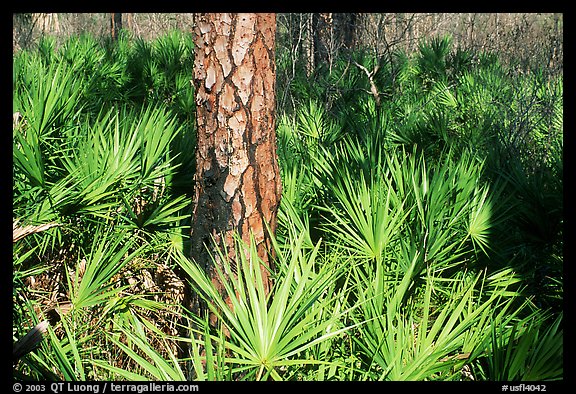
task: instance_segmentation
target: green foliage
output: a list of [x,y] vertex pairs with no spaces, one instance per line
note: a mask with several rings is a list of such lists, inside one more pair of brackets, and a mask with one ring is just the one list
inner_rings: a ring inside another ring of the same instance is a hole
[[493,293],[483,300],[484,295],[475,291],[485,285],[484,281],[479,283],[480,275],[474,277],[464,274],[454,280],[449,290],[451,295],[441,303],[432,296],[436,290],[435,282],[439,279],[432,274],[428,275],[422,292],[410,298],[409,291],[417,262],[417,255],[410,268],[403,276],[392,278],[384,273],[381,267],[376,267],[376,273],[368,266],[364,267],[367,272],[357,271],[355,279],[358,283],[358,296],[362,312],[358,318],[366,319],[367,323],[360,326],[360,336],[357,340],[362,357],[366,365],[364,369],[367,378],[378,380],[425,380],[452,379],[462,366],[457,355],[470,356],[471,352],[478,352],[489,331],[490,322],[489,317],[496,308],[507,308],[512,299],[501,301],[499,293]]
[[551,324],[546,318],[539,316],[505,327],[494,322],[490,331],[490,350],[479,370],[484,379],[506,381],[534,381],[557,380],[563,379],[563,331],[561,327],[563,316],[561,312]]
[[445,37],[441,38],[435,37],[427,41],[421,42],[419,46],[419,53],[416,58],[417,70],[417,77],[422,85],[426,88],[431,81],[443,81],[447,76],[447,58],[451,48],[451,37]]
[[[20,379],[94,380],[563,380],[563,95],[562,78],[549,79],[538,70],[524,76],[502,67],[496,54],[453,49],[450,36],[423,41],[414,54],[396,52],[383,59],[359,50],[333,60],[331,69],[322,65],[307,77],[303,64],[293,65],[285,54],[276,58],[282,75],[292,75],[286,91],[278,91],[277,143],[283,190],[274,245],[275,260],[271,293],[264,292],[260,260],[253,245],[242,245],[239,238],[234,272],[225,249],[213,257],[224,288],[222,295],[198,264],[185,257],[192,199],[195,144],[195,100],[191,78],[194,45],[190,34],[174,31],[149,42],[122,33],[117,41],[99,41],[87,35],[71,39],[59,48],[47,36],[34,51],[17,53],[13,60],[13,214],[19,226],[46,224],[13,243],[13,340],[44,319],[51,322],[41,346],[17,362],[13,376]],[[181,298],[169,299],[167,294],[185,282],[205,301],[218,324],[187,310]],[[166,270],[178,274],[170,285],[161,285]],[[371,91],[373,81],[379,94],[378,102]]]
[[[390,63],[382,62],[375,80],[384,100],[378,108],[366,82],[350,68],[338,68],[338,58],[331,73],[319,67],[311,77],[292,82],[293,94],[302,103],[301,112],[284,111],[278,125],[280,161],[286,198],[281,208],[279,236],[299,230],[312,239],[324,238],[327,252],[353,259],[354,280],[342,282],[355,289],[349,299],[362,305],[352,315],[368,323],[358,326],[352,344],[332,345],[356,357],[333,356],[344,363],[330,376],[342,379],[496,379],[486,371],[486,359],[497,347],[490,345],[490,326],[506,330],[515,325],[533,328],[532,340],[549,308],[559,313],[562,297],[562,160],[561,81],[544,79],[541,72],[521,77],[501,66],[496,55],[451,49],[450,38],[440,38],[422,43],[416,55],[395,53]],[[463,338],[455,342],[463,346],[437,348],[431,353],[414,343],[437,343],[440,329],[446,327],[446,338]],[[529,344],[509,348],[520,363],[529,363]],[[466,326],[466,316],[449,324],[449,315],[461,309],[465,298],[471,326]],[[498,292],[486,293],[491,281],[477,276],[484,271],[498,282]],[[557,379],[561,362],[551,365],[546,379]],[[354,59],[368,70],[374,70],[374,61],[359,57]],[[549,344],[553,350],[561,340],[561,332],[555,331]],[[310,101],[324,103],[322,111],[308,111]],[[459,295],[464,298],[425,298],[429,294]],[[489,326],[497,310],[501,311],[498,325]],[[529,303],[521,303],[517,297],[528,297]],[[393,297],[403,293],[403,303]],[[325,82],[331,79],[352,84]],[[524,379],[523,371],[513,379]],[[302,375],[313,379],[314,373]],[[424,306],[413,310],[410,305]]]
[[238,268],[234,275],[230,263],[223,251],[218,260],[223,262],[223,269],[216,265],[219,279],[223,281],[229,305],[203,270],[196,263],[189,261],[183,256],[179,256],[180,264],[190,277],[196,290],[206,301],[211,311],[224,325],[229,333],[229,337],[222,345],[232,353],[226,360],[228,364],[237,365],[236,369],[246,374],[245,378],[259,380],[266,379],[282,380],[281,370],[292,365],[323,364],[327,361],[303,358],[307,350],[352,328],[340,327],[340,321],[348,311],[342,310],[338,313],[325,313],[339,309],[341,294],[333,292],[335,282],[342,274],[342,267],[335,266],[336,261],[324,261],[318,265],[319,242],[309,253],[302,248],[303,238],[292,239],[292,246],[286,254],[278,249],[278,263],[281,268],[275,279],[275,284],[269,294],[265,293],[261,273],[261,263],[254,243],[245,253],[242,240],[237,237],[236,242],[239,251],[236,255]]
[[[104,326],[116,326],[120,310],[145,317],[160,310],[150,304],[152,293],[130,295],[130,282],[121,279],[137,265],[146,270],[166,245],[178,245],[177,236],[188,224],[190,202],[188,197],[177,190],[180,173],[176,172],[182,160],[176,139],[189,135],[191,115],[180,116],[176,108],[165,103],[135,103],[128,85],[132,79],[127,68],[132,51],[126,36],[121,38],[117,47],[102,47],[93,37],[83,36],[71,39],[57,50],[50,40],[41,42],[41,52],[22,52],[14,58],[13,187],[14,217],[19,219],[19,226],[50,224],[47,230],[30,234],[16,242],[14,248],[14,301],[27,307],[14,307],[16,327],[47,317],[53,322],[40,349],[21,360],[19,374],[37,378],[75,380],[98,379],[117,372],[122,361],[108,359]],[[178,63],[180,68],[174,69],[168,77],[171,81],[186,70],[184,64]],[[40,280],[40,291],[29,285]],[[181,36],[175,34],[171,42],[177,42]],[[58,305],[72,305],[59,311]],[[102,365],[112,365],[113,373]],[[17,330],[17,338],[26,334]]]

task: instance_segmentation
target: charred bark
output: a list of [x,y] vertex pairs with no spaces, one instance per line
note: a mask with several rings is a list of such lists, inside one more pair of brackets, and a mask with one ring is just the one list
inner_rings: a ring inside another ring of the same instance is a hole
[[122,28],[122,14],[120,13],[111,13],[110,18],[110,29],[111,37],[114,41],[118,39],[119,33]]

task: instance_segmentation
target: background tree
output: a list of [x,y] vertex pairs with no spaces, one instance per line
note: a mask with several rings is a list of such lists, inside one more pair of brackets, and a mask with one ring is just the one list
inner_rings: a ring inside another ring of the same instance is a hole
[[114,41],[118,38],[119,33],[122,28],[122,14],[120,13],[111,13],[110,20],[111,36]]
[[[260,258],[268,266],[272,263],[270,234],[267,227],[274,233],[281,192],[281,183],[277,159],[275,129],[275,58],[274,54],[276,21],[275,14],[196,14],[195,26],[196,42],[194,73],[194,84],[197,96],[197,146],[194,203],[191,236],[191,257],[205,268],[216,284],[218,280],[211,258],[211,251],[217,245],[226,247],[230,259],[234,261],[236,252],[233,234],[237,231],[244,242],[248,243],[252,233]],[[264,266],[261,271],[266,285],[269,290],[269,273]]]
[[314,46],[314,64],[318,66],[327,64],[331,69],[333,50],[332,51],[333,44],[333,13],[313,13],[313,22],[314,32],[313,36]]

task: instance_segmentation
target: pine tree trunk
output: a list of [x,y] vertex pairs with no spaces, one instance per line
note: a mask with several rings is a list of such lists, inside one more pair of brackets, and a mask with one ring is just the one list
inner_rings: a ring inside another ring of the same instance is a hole
[[356,35],[358,15],[357,13],[341,13],[339,14],[335,14],[338,18],[338,28],[341,32],[341,43],[343,47],[350,51],[353,51],[356,41]]
[[[196,46],[195,51],[194,82],[196,93],[198,122],[194,203],[191,234],[191,257],[203,266],[223,295],[224,291],[216,273],[210,254],[215,257],[213,239],[220,247],[226,246],[229,258],[234,262],[235,250],[233,234],[236,230],[247,245],[250,241],[250,233],[254,237],[259,256],[266,265],[271,266],[273,258],[271,240],[267,225],[274,234],[281,193],[281,182],[277,160],[275,129],[275,59],[274,55],[276,20],[275,14],[253,14],[197,14],[195,22]],[[268,272],[264,267],[261,271],[267,291],[271,285]]]
[[42,35],[51,35],[60,33],[60,27],[58,18],[58,14],[54,13],[37,13],[33,15],[33,20],[35,20],[37,26],[39,26]]
[[314,19],[314,61],[316,65],[325,64],[329,65],[329,69],[331,72],[332,63],[333,33],[333,20],[332,13],[313,13]]
[[112,40],[117,40],[118,38],[119,33],[122,28],[122,14],[120,13],[111,13],[110,24],[111,31],[111,36]]
[[315,68],[315,58],[314,54],[315,52],[314,39],[315,35],[314,20],[314,13],[307,14],[306,25],[306,39],[305,43],[306,75],[309,79],[314,72]]

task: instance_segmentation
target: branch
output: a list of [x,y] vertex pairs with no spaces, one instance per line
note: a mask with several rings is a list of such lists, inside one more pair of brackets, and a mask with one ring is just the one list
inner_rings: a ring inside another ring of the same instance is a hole
[[358,67],[365,72],[369,80],[370,86],[370,92],[373,96],[374,97],[376,102],[376,106],[379,107],[380,105],[380,99],[378,90],[374,82],[373,77],[377,72],[379,68],[379,65],[377,64],[372,72],[368,71],[368,69],[362,65],[354,61],[354,64]]

